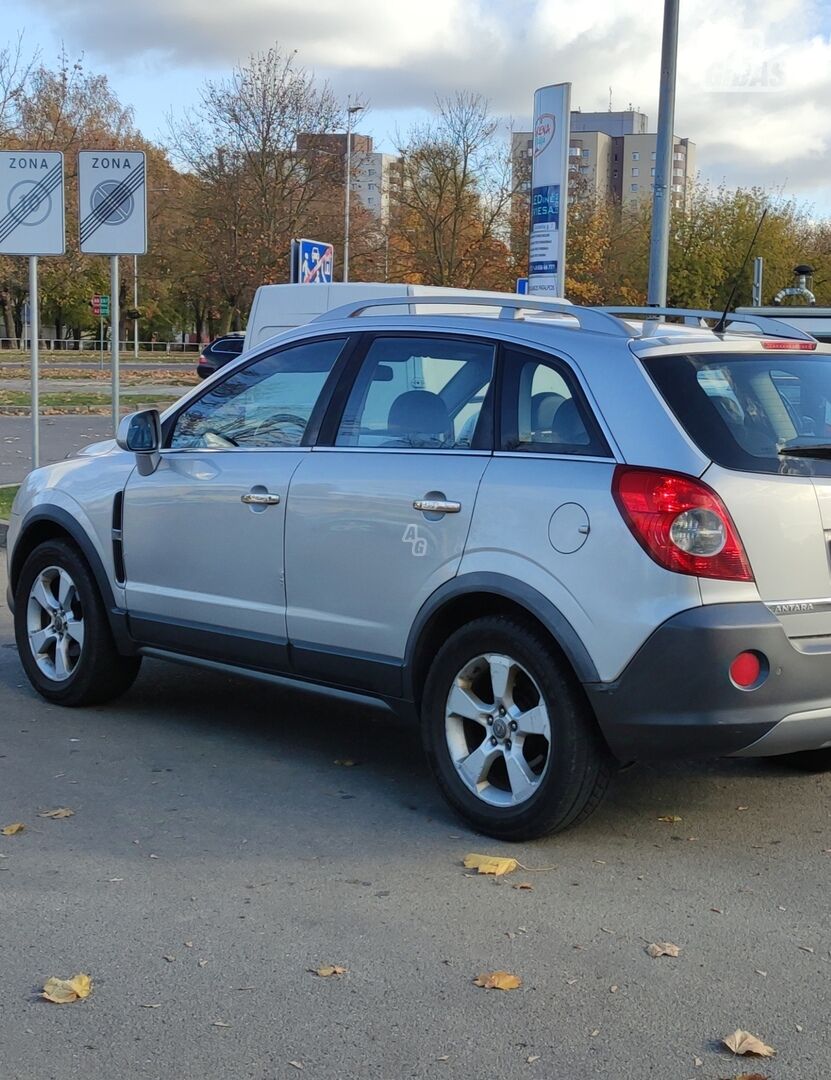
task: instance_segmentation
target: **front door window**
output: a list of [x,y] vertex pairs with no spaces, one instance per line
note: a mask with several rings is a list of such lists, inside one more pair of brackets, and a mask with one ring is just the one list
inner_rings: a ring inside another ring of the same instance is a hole
[[229,449],[235,447],[275,448],[300,446],[313,409],[344,345],[345,337],[309,342],[270,354],[239,370],[215,385],[185,408],[176,421],[169,444],[171,449]]

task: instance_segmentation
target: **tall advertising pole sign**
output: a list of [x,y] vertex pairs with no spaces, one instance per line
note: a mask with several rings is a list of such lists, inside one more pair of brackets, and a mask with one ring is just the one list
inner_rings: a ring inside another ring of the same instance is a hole
[[554,298],[564,297],[569,144],[571,83],[563,83],[537,89],[534,98],[531,219],[530,227],[528,292],[533,295]]

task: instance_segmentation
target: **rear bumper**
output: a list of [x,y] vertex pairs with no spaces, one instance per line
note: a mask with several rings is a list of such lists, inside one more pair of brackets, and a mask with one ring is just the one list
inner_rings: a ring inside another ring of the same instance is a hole
[[[615,683],[585,686],[607,742],[618,759],[735,755],[766,756],[831,746],[831,639],[805,639],[792,643],[777,620],[761,602],[704,606],[686,611],[668,620],[651,635]],[[757,690],[737,689],[729,679],[729,667],[737,653],[755,649],[769,659],[769,675]]]

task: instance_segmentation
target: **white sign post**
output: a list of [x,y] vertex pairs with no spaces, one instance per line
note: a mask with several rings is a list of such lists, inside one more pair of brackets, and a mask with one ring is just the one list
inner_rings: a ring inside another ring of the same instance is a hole
[[568,200],[568,164],[570,125],[570,82],[537,89],[534,98],[533,150],[532,167],[532,197],[529,254],[529,293],[554,298],[564,297],[565,278],[566,224]]
[[146,158],[144,152],[109,150],[105,151],[80,151],[78,159],[80,251],[85,254],[101,254],[110,256],[111,288],[112,406],[114,432],[117,432],[119,420],[119,273],[118,256],[146,254],[147,247],[146,182]]
[[39,323],[37,261],[39,255],[62,255],[65,249],[63,154],[57,151],[0,151],[0,254],[29,256],[30,347],[32,439],[32,467],[39,468]]

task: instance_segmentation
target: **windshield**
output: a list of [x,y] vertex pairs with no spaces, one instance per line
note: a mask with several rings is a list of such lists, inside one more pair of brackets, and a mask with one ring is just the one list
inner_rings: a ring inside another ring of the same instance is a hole
[[789,355],[779,352],[768,355],[757,353],[713,354],[660,356],[642,360],[646,370],[691,438],[708,457],[726,468],[770,474],[789,474],[831,476],[831,460],[787,455],[779,452],[802,442],[814,444],[831,443],[831,356],[796,354]]

